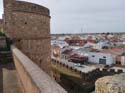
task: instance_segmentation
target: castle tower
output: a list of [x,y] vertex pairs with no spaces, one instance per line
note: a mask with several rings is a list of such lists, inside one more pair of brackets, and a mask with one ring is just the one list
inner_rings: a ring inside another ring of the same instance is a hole
[[100,78],[96,81],[95,85],[96,89],[95,87],[96,93],[125,93],[125,73],[120,73],[122,74],[118,74],[111,76],[107,76]]
[[[6,33],[6,35],[10,32],[7,31],[9,30],[12,24],[12,6],[15,1],[16,0],[3,0],[4,13],[3,16],[3,24],[4,28],[3,26],[4,32],[5,32],[9,32],[8,33]],[[6,25],[6,26],[5,27],[5,25]]]
[[50,74],[51,73],[51,69],[50,46],[50,16],[49,9],[46,8],[42,6],[31,3],[26,2],[22,1],[8,0],[4,0],[4,29],[5,33],[8,37],[12,39],[14,45],[18,48],[32,60],[41,68],[46,72]]

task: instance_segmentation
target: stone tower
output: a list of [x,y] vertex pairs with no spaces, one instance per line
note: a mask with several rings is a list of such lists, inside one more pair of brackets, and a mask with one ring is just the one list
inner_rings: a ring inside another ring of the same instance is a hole
[[113,76],[107,76],[100,78],[96,81],[95,85],[96,89],[95,87],[96,93],[125,93],[125,73],[120,73],[122,74],[117,74]]
[[50,74],[51,72],[51,66],[50,49],[50,16],[49,9],[46,8],[42,6],[27,2],[22,1],[8,0],[4,0],[4,17],[3,15],[4,23],[4,31],[7,36],[12,40],[14,45],[18,48],[32,60],[41,68],[46,72]]

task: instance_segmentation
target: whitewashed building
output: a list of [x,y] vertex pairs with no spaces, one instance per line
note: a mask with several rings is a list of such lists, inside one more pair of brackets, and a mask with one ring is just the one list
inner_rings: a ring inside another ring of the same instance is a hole
[[89,52],[88,59],[89,62],[101,64],[111,65],[115,62],[115,58],[110,54],[106,53],[94,52]]
[[121,65],[124,66],[125,66],[125,56],[122,56],[121,59]]
[[64,41],[56,40],[51,40],[51,45],[57,45],[61,47],[59,48],[63,48],[65,46],[69,46],[69,44]]

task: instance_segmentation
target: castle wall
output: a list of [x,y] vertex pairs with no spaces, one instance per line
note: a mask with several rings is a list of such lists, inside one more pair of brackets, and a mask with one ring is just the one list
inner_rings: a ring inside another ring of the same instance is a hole
[[4,20],[0,19],[0,32],[3,26],[3,21]]
[[125,93],[125,73],[121,73],[123,74],[119,74],[112,76],[106,76],[98,79],[95,84],[96,88],[96,93]]
[[7,31],[10,33],[10,37],[14,38],[15,39],[38,39],[36,40],[43,39],[49,39],[50,35],[50,18],[46,16],[42,15],[35,14],[22,12],[13,12],[12,15],[13,15],[12,18],[13,22],[12,20],[12,24],[10,28],[11,28],[10,31]]
[[49,43],[46,42],[49,42],[49,39],[44,39],[42,40],[21,40],[19,44],[21,43],[21,45],[19,45],[20,48],[23,53],[24,53],[35,62],[44,70],[47,72],[49,72],[51,70],[50,67],[51,69],[50,65],[51,67],[50,52],[50,47]]
[[7,44],[6,46],[6,38],[4,36],[0,36],[0,48],[6,48]]
[[9,0],[5,0],[4,3],[4,27],[5,33],[8,37],[12,39],[14,45],[17,47],[30,58],[41,68],[46,72],[49,74],[51,74],[51,69],[50,46],[50,20],[49,9],[46,8],[42,6],[31,3],[26,2],[22,1]]
[[13,9],[11,10],[21,12],[30,13],[42,15],[49,16],[49,12],[50,13],[48,8],[47,10],[47,8],[33,3],[21,1],[15,1],[15,3],[13,5]]
[[31,60],[18,49],[16,47],[12,46],[11,49],[12,47],[12,51],[15,65],[19,76],[21,81],[22,81],[23,86],[24,90],[24,93],[68,93],[58,84],[48,75],[35,64],[33,64],[35,63]]

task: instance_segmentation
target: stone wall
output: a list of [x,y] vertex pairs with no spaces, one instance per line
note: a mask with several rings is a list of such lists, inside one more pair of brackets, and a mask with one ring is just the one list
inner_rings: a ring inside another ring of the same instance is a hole
[[45,38],[49,39],[50,37],[50,18],[46,16],[29,13],[21,12],[16,11],[18,12],[13,12],[12,15],[13,15],[12,18],[13,21],[10,23],[12,24],[7,27],[11,28],[8,32],[6,29],[6,33],[10,33],[8,34],[10,38],[14,39],[18,39],[18,40],[22,39],[26,40],[27,39],[33,39],[31,40],[36,39],[36,40],[41,39],[45,39],[43,38],[47,39]]
[[6,43],[6,38],[4,36],[0,36],[0,48],[5,48],[7,46]]
[[96,93],[125,93],[125,73],[121,73],[123,74],[120,74],[112,76],[106,76],[97,80],[95,84],[96,88]]
[[30,13],[38,14],[42,15],[49,16],[49,9],[47,9],[47,8],[40,5],[37,5],[29,2],[29,3],[22,1],[24,2],[20,1],[16,1],[13,6],[13,9],[11,10],[16,11]]
[[25,93],[68,93],[59,85],[49,76],[35,64],[26,56],[18,49],[16,47],[12,46],[12,51],[15,65],[19,76],[22,82],[24,89]]
[[0,31],[2,29],[3,21],[4,20],[0,19]]
[[11,39],[12,39],[14,45],[17,47],[30,58],[42,69],[46,72],[51,75],[52,69],[51,71],[51,67],[50,48],[50,16],[49,9],[46,8],[42,6],[27,2],[22,1],[10,0],[4,0],[4,30],[6,35]]
[[61,67],[67,68],[69,70],[73,71],[77,74],[81,75],[83,81],[89,82],[93,83],[91,82],[95,83],[95,81],[99,78],[103,77],[104,76],[112,75],[116,74],[125,73],[125,70],[124,69],[122,70],[123,69],[119,70],[121,69],[117,70],[113,69],[99,68],[94,69],[91,71],[84,73],[86,72],[83,72],[80,70],[68,65],[69,64],[62,63],[60,60],[53,58],[52,59],[53,64],[58,65]]

